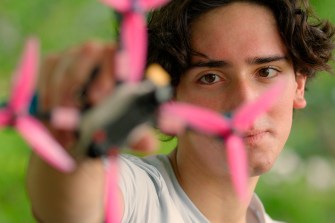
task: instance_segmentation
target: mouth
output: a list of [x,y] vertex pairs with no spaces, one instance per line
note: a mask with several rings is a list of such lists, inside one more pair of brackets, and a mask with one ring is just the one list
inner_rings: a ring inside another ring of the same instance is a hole
[[253,130],[249,131],[242,135],[244,136],[242,137],[245,143],[245,144],[250,145],[255,145],[259,144],[267,137],[270,132],[267,130]]

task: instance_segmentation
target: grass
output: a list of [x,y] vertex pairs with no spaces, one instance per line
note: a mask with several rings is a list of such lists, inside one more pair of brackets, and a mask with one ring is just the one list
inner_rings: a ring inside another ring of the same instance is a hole
[[333,223],[335,219],[335,215],[334,211],[335,205],[335,187],[331,187],[326,189],[315,188],[307,182],[305,177],[299,177],[298,179],[277,183],[273,183],[273,174],[270,172],[260,180],[256,191],[263,202],[265,207],[269,214],[274,219],[281,220],[286,222],[299,223]]
[[1,147],[0,164],[1,168],[0,175],[0,222],[6,223],[27,222],[34,222],[30,212],[30,209],[25,186],[25,176],[26,168],[30,153],[30,149],[18,135],[12,129],[7,129],[0,131],[0,149]]

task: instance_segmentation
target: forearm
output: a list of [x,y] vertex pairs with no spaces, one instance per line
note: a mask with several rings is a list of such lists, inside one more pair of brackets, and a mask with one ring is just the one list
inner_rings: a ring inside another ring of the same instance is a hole
[[68,174],[59,172],[51,167],[34,154],[33,154],[29,163],[27,179],[28,193],[35,216],[42,222],[53,223],[51,222],[64,223],[77,223],[75,222],[83,223],[87,222],[92,223],[96,222],[99,223],[103,222],[104,198],[104,173],[103,164],[100,159],[89,159],[80,163],[74,172]]
[[[105,175],[104,167],[101,159],[87,159],[81,162],[73,173],[68,174],[62,173],[54,169],[40,159],[40,158],[33,154],[29,164],[27,178],[28,192],[33,211],[38,219],[42,222],[53,223],[53,222],[60,223],[64,222],[75,223],[85,223],[104,222],[104,197],[105,187],[104,183]],[[114,87],[114,79],[110,77],[114,71],[114,66],[110,66],[115,54],[116,47],[108,43],[107,44],[96,41],[91,41],[81,45],[73,47],[61,53],[46,57],[40,70],[40,78],[38,87],[39,105],[40,112],[49,112],[58,107],[67,107],[82,110],[88,106],[93,108],[111,93]],[[46,125],[50,130],[50,132],[61,145],[65,149],[73,148],[78,142],[77,129],[73,131],[59,129],[46,121]],[[95,76],[92,73],[98,65],[98,72]]]

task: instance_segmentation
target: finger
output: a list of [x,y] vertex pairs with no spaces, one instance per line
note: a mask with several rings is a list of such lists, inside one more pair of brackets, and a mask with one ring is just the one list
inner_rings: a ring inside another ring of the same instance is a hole
[[56,106],[75,107],[80,107],[81,105],[78,95],[84,85],[89,78],[92,72],[97,65],[99,65],[103,57],[104,47],[103,43],[94,42],[90,42],[85,44],[77,49],[71,52],[64,57],[60,63],[56,72],[54,82],[54,90],[56,93],[53,101],[51,106],[58,107]]
[[[61,106],[74,106],[81,109],[87,106],[93,106],[97,104],[111,92],[114,86],[114,56],[116,49],[115,45],[108,44],[104,44],[97,42],[90,42],[81,47],[78,51],[75,51],[70,58],[63,63],[69,63],[68,67],[59,75],[58,84],[56,92],[61,92],[64,94],[58,96],[54,103]],[[57,132],[66,139],[66,145],[72,147],[76,144],[78,135],[67,132]]]
[[[78,47],[74,47],[60,54],[47,57],[43,66],[40,83],[39,83],[41,107],[45,113],[49,113],[59,107],[75,106],[74,94],[70,93],[71,86],[76,84],[78,80],[74,78],[84,72],[78,70],[75,66],[79,67],[81,64],[86,64],[89,59],[83,60],[81,59],[83,54],[87,53],[87,58],[91,58],[92,54],[85,51],[88,46],[86,45]],[[76,133],[73,131],[63,131],[56,128],[47,121],[45,123],[53,135],[64,148],[72,148],[76,141]],[[64,101],[65,95],[68,95],[68,101]],[[88,69],[83,66],[83,69]]]
[[129,144],[130,148],[134,150],[135,151],[147,153],[152,153],[158,150],[158,148],[159,144],[153,129],[150,127],[146,125],[141,125],[134,129],[131,133],[128,139]]
[[38,110],[41,112],[48,112],[51,106],[51,99],[50,94],[52,86],[52,75],[60,60],[60,55],[58,54],[52,54],[54,55],[49,55],[45,57],[43,61],[40,69],[40,73],[37,86],[38,100]]
[[102,53],[102,59],[97,66],[99,67],[98,72],[88,85],[86,91],[86,99],[90,106],[96,105],[109,95],[114,89],[116,83],[115,70],[115,62],[114,60],[116,52],[116,47],[113,45],[106,45]]

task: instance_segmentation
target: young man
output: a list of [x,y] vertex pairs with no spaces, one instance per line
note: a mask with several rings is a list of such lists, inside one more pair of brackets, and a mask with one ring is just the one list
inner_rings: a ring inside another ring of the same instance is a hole
[[[270,170],[285,145],[291,129],[293,110],[304,108],[306,104],[304,93],[307,79],[315,75],[316,71],[327,70],[333,47],[334,28],[329,23],[308,24],[308,8],[303,7],[308,2],[289,0],[252,0],[248,1],[218,0],[172,0],[169,4],[153,14],[149,26],[149,63],[158,62],[170,73],[175,89],[174,100],[186,102],[209,108],[219,112],[231,112],[243,103],[253,101],[267,89],[280,81],[285,83],[285,88],[273,107],[256,121],[243,137],[248,155],[249,170],[248,189],[250,200],[247,206],[239,200],[234,191],[222,143],[213,137],[206,136],[191,130],[186,131],[178,136],[178,147],[168,156],[161,155],[148,157],[142,159],[125,155],[121,157],[120,192],[122,198],[123,222],[227,222],[232,223],[275,222],[268,217],[258,199],[253,193],[260,175]],[[101,161],[89,159],[80,162],[76,171],[71,174],[62,174],[51,168],[37,157],[33,155],[28,174],[28,187],[35,215],[42,222],[104,222],[103,205],[103,186],[104,182],[103,165]],[[108,62],[113,56],[113,49],[100,43],[89,43],[82,47],[71,50],[65,55],[58,55],[46,62],[43,74],[45,82],[41,81],[42,90],[41,95],[42,108],[46,110],[58,105],[77,106],[73,92],[64,92],[64,89],[76,89],[83,84],[95,64],[102,63],[102,69],[98,79],[92,83],[88,93],[88,99],[93,105],[102,99],[113,87],[113,81],[106,77],[113,71]],[[75,141],[74,133],[55,131],[55,135],[69,150]],[[50,82],[53,78],[58,81],[53,88]],[[54,77],[55,70],[58,76]]]

